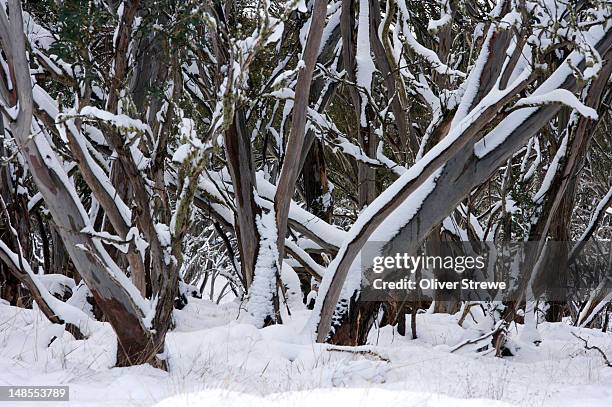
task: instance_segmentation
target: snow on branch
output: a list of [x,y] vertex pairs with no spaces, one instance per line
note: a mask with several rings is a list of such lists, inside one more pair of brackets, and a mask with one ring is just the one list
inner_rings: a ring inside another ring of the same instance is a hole
[[532,199],[534,203],[539,204],[542,202],[552,183],[559,169],[561,161],[565,156],[567,148],[569,133],[566,131],[561,143],[553,159],[548,168],[541,185],[539,190],[535,193]]
[[73,114],[70,113],[62,114],[58,117],[58,121],[61,121],[64,117],[71,118],[79,117],[106,122],[116,127],[151,134],[153,134],[148,124],[146,124],[139,120],[135,119],[123,114],[116,114],[90,106],[86,106],[81,109],[79,113]]
[[585,105],[571,92],[565,89],[555,89],[545,94],[539,95],[534,95],[523,98],[516,102],[515,107],[528,106],[541,106],[555,103],[559,103],[565,105],[574,109],[583,116],[595,120],[598,118],[597,112],[592,108]]
[[[346,232],[336,226],[332,225],[301,207],[294,201],[290,201],[289,218],[290,223],[294,222],[302,226],[305,230],[309,230],[317,239],[322,241],[335,247],[340,247],[346,236]],[[262,172],[257,172],[257,193],[263,198],[267,200],[272,200],[276,192],[276,186],[267,181]],[[268,209],[271,208],[271,201],[269,204],[263,201],[259,201],[261,205]]]
[[[495,128],[479,141],[475,144],[474,149],[476,156],[481,159],[492,152],[504,142],[514,130],[521,126],[521,124],[538,111],[538,106],[534,107],[526,106],[512,112],[499,123]],[[564,85],[568,79],[576,77],[574,68],[580,65],[586,58],[584,54],[577,49],[571,53],[555,71],[533,92],[531,97],[539,97],[559,89],[564,89]],[[600,27],[595,27],[589,30],[589,40],[593,46],[598,43],[605,44],[610,38],[610,33],[612,30],[612,26],[608,26],[605,30]]]
[[[356,74],[356,82],[360,89],[362,102],[361,107],[360,121],[362,128],[367,126],[365,109],[368,101],[367,95],[371,93],[372,79],[374,73],[376,69],[371,55],[370,44],[370,29],[369,4],[369,0],[359,0],[359,8],[358,25],[357,40],[355,60],[357,65]],[[363,88],[367,94],[361,91]]]
[[440,19],[434,19],[429,21],[427,29],[431,32],[436,33],[443,27],[451,23],[452,21],[451,11],[450,4],[450,0],[439,0],[438,2],[440,6]]
[[307,270],[310,272],[315,279],[320,280],[324,273],[325,269],[313,260],[312,257],[297,244],[290,239],[286,239],[285,244],[287,250],[291,256]]
[[[409,20],[409,13],[406,4],[400,0],[398,4],[403,16],[402,20],[403,26],[403,34],[405,41],[405,45],[422,58],[429,63],[436,72],[442,75],[448,75],[460,78],[466,78],[466,73],[451,68],[442,62],[436,52],[426,47],[417,41],[417,40],[413,35],[408,22]],[[441,28],[438,25],[436,29]],[[446,24],[448,21],[442,23]]]

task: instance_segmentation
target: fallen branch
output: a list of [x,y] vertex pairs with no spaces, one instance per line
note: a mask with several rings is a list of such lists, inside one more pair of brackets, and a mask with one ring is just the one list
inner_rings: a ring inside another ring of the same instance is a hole
[[50,322],[55,324],[64,325],[65,329],[70,333],[78,340],[85,339],[88,333],[87,325],[88,319],[87,315],[77,308],[63,302],[56,298],[51,294],[33,271],[27,260],[23,257],[22,248],[19,238],[16,231],[11,224],[7,208],[3,199],[0,196],[0,207],[6,216],[7,226],[14,238],[17,249],[16,253],[11,250],[4,242],[0,240],[0,260],[7,266],[9,271],[27,288],[41,311]]
[[339,347],[327,347],[326,350],[332,352],[332,351],[337,352],[344,352],[361,355],[365,355],[370,356],[382,361],[389,363],[391,362],[390,359],[377,353],[370,349],[349,348]]
[[504,321],[500,320],[496,325],[493,330],[477,338],[473,339],[469,339],[462,342],[458,344],[451,348],[450,353],[453,353],[458,350],[468,345],[476,345],[485,340],[494,336],[498,332],[502,329]]

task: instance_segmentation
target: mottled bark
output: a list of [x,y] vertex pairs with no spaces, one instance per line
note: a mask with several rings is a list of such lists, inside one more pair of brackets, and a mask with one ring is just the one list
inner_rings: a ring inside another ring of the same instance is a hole
[[[419,176],[407,183],[399,190],[394,199],[385,203],[348,244],[339,262],[329,290],[324,300],[320,326],[325,327],[331,326],[331,317],[340,293],[342,285],[351,264],[371,235],[382,222],[406,199],[444,164],[461,154],[471,154],[475,138],[497,113],[500,107],[514,95],[503,98],[497,103],[484,109],[476,120],[467,127],[457,139],[437,155],[424,167]],[[327,335],[326,329],[318,329],[318,340],[322,342]],[[527,83],[517,86],[516,91],[523,88]],[[444,201],[444,207],[450,203]],[[432,230],[426,230],[427,234]],[[439,221],[443,220],[442,216]]]
[[[566,131],[569,138],[567,152],[562,159],[547,193],[550,199],[546,199],[540,208],[540,214],[537,221],[530,230],[529,241],[541,241],[549,234],[554,241],[561,242],[553,247],[554,252],[548,258],[547,269],[557,271],[554,273],[545,273],[545,277],[534,276],[534,284],[533,291],[536,298],[545,293],[551,299],[546,317],[550,322],[560,321],[567,312],[567,287],[570,256],[568,244],[570,240],[570,234],[569,227],[574,206],[576,182],[583,164],[592,139],[597,122],[582,116],[577,118],[575,124],[570,124]],[[600,118],[604,113],[605,106],[600,105],[600,101],[606,89],[605,85],[612,74],[612,61],[607,60],[596,79],[590,84],[585,100],[587,106],[595,107],[600,106],[599,112]]]
[[229,128],[225,132],[224,148],[229,171],[234,189],[235,202],[236,206],[235,223],[236,235],[238,240],[241,263],[241,272],[246,285],[244,289],[248,290],[253,280],[258,251],[259,233],[257,229],[256,220],[262,212],[255,202],[253,193],[256,189],[256,183],[254,161],[252,155],[250,135],[246,128],[244,115],[241,109],[238,109]]
[[[498,167],[540,130],[542,126],[558,114],[561,107],[557,105],[546,105],[533,110],[525,120],[520,123],[502,143],[483,157],[479,157],[474,154],[474,145],[478,135],[491,120],[498,108],[481,114],[452,145],[451,149],[446,149],[434,158],[414,181],[410,182],[396,194],[395,199],[386,203],[347,246],[343,258],[341,258],[322,306],[321,318],[318,326],[317,341],[325,341],[329,336],[331,321],[348,268],[371,234],[384,219],[420,185],[436,171],[441,168],[434,190],[426,197],[417,213],[384,248],[391,254],[398,251],[415,253],[416,249],[437,223],[441,222],[472,189],[488,179]],[[612,36],[608,31],[597,45],[597,49],[605,59],[612,44]],[[574,92],[584,85],[578,83],[573,75],[568,75],[559,87]],[[579,69],[584,69],[584,60],[579,64]],[[530,276],[526,275],[522,290]],[[337,327],[332,337],[341,329]]]
[[326,18],[327,0],[315,0],[312,11],[311,22],[306,43],[303,50],[302,58],[304,62],[304,66],[299,72],[296,85],[294,103],[292,115],[291,130],[287,143],[283,165],[280,174],[274,201],[275,214],[278,234],[277,243],[279,254],[279,264],[281,264],[284,254],[284,244],[287,227],[289,208],[300,169],[298,165],[304,144],[307,119],[307,115],[312,77],[319,53],[319,47]]

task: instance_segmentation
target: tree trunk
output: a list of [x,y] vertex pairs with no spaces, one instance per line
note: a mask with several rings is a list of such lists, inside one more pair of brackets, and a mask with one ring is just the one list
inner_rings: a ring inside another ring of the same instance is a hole
[[244,114],[241,109],[237,109],[232,123],[226,131],[224,144],[226,157],[234,191],[236,208],[235,225],[241,262],[241,270],[246,286],[246,292],[250,287],[254,276],[255,266],[259,249],[258,245],[260,238],[256,223],[257,217],[261,215],[261,211],[255,202],[253,192],[256,188],[255,170],[251,147],[250,135],[246,128]]

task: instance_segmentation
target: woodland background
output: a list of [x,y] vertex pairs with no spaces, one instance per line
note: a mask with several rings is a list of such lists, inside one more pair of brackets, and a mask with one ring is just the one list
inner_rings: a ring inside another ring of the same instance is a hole
[[[612,85],[612,6],[607,1],[521,0],[477,1],[331,0],[266,1],[3,0],[0,9],[0,132],[0,297],[15,307],[37,307],[53,323],[64,327],[76,340],[89,337],[90,320],[108,322],[117,336],[117,366],[147,363],[165,369],[165,336],[175,325],[173,314],[195,297],[239,302],[242,316],[257,328],[283,323],[283,315],[291,314],[290,287],[298,287],[300,300],[312,310],[303,328],[317,341],[349,346],[364,345],[373,326],[391,325],[401,335],[417,337],[416,314],[426,311],[467,316],[475,305],[492,319],[491,329],[476,342],[500,356],[514,352],[505,344],[509,326],[542,319],[607,331],[612,293],[609,270],[593,270],[599,282],[588,299],[549,302],[548,282],[539,277],[543,268],[557,270],[554,280],[567,281],[567,271],[590,240],[593,259],[610,257],[612,184]],[[540,242],[532,255],[534,265],[513,288],[521,299],[511,303],[465,303],[452,292],[407,302],[360,302],[359,252],[368,240],[410,243],[408,250],[416,253],[423,244],[450,241]],[[546,240],[569,242],[549,255]]]

